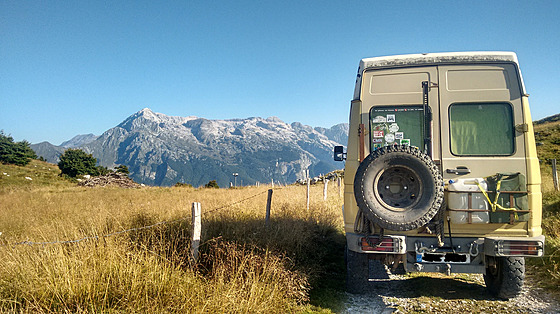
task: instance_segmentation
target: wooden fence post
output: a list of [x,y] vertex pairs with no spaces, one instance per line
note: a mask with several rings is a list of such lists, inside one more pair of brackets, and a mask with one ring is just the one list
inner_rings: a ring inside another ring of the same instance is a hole
[[324,185],[323,194],[323,198],[326,202],[327,199],[327,195],[328,185],[329,180],[325,178],[324,179]]
[[310,206],[310,183],[309,170],[306,170],[306,183],[307,187],[306,202],[306,207],[308,212],[309,212]]
[[339,197],[342,197],[341,179],[341,177],[337,177],[337,183],[338,187]]
[[196,263],[198,259],[198,251],[200,243],[201,227],[201,204],[197,202],[192,202],[192,226],[193,230],[191,247],[191,256]]
[[273,189],[269,189],[268,192],[267,202],[266,207],[265,226],[267,228],[269,227],[270,221],[271,204],[272,200]]
[[556,191],[560,191],[560,187],[559,183],[557,170],[556,163],[556,159],[552,159],[552,171],[554,187]]

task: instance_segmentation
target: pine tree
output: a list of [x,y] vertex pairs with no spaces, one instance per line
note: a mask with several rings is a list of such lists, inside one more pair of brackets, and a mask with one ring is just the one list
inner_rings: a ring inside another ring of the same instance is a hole
[[68,149],[60,156],[60,160],[58,164],[62,175],[67,175],[70,177],[75,177],[79,175],[99,175],[100,169],[96,165],[97,159],[92,156],[79,149]]
[[30,147],[30,143],[25,140],[18,142],[14,142],[13,137],[5,135],[3,131],[0,131],[0,162],[9,164],[13,164],[21,166],[27,165],[31,159],[35,159],[38,157],[35,153]]

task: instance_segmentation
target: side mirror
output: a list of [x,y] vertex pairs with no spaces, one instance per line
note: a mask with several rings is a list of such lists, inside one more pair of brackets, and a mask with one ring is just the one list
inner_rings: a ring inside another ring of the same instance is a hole
[[343,146],[335,146],[334,149],[334,161],[342,161],[346,159],[346,153],[344,153],[343,148]]

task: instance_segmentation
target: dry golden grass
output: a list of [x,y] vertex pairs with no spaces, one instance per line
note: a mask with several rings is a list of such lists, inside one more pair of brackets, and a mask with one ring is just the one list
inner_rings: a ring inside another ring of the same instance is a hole
[[[308,301],[310,285],[329,269],[331,254],[342,246],[344,240],[340,210],[342,199],[338,197],[338,188],[331,183],[328,201],[322,200],[322,185],[312,187],[311,209],[306,211],[305,186],[288,186],[274,191],[270,228],[264,227],[267,186],[232,189],[151,188],[131,189],[107,188],[85,188],[63,183],[52,185],[22,182],[0,186],[0,268],[0,311],[25,312],[191,312],[202,313],[227,312],[297,312],[309,309]],[[200,260],[196,264],[189,258],[191,202],[202,203],[203,230]],[[101,238],[66,244],[24,245],[21,241],[40,242],[66,241],[97,236]],[[169,223],[108,237],[103,236],[119,231],[151,225],[159,222]]]
[[545,251],[545,256],[540,259],[528,259],[529,269],[530,274],[538,280],[541,286],[545,288],[554,295],[557,300],[560,300],[560,292],[557,290],[560,285],[560,193],[554,190],[551,167],[550,165],[544,164],[541,169],[543,200],[543,224],[542,222],[543,232],[546,236]]

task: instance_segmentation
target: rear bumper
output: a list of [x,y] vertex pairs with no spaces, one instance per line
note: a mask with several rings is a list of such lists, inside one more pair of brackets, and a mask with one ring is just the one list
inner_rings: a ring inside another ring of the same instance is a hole
[[435,236],[424,237],[410,236],[398,236],[390,235],[384,236],[380,239],[377,235],[366,236],[362,234],[346,233],[348,249],[360,253],[368,253],[371,259],[384,260],[388,265],[400,260],[404,263],[406,272],[415,272],[464,273],[485,273],[489,257],[540,257],[544,255],[544,247],[545,237],[541,235],[537,237],[488,237],[484,238],[464,237],[454,237],[451,241],[446,237],[443,247],[439,247]]
[[542,257],[544,254],[544,248],[545,238],[543,235],[536,237],[487,237],[483,238],[467,237],[455,237],[450,240],[447,237],[444,242],[445,244],[443,248],[438,247],[436,236],[426,237],[404,236],[386,235],[381,239],[376,235],[366,236],[362,234],[351,233],[347,233],[346,236],[348,248],[353,251],[361,253],[376,254],[402,254],[414,252],[420,254],[428,253],[438,254],[452,251],[454,253],[467,254],[474,258],[479,255],[503,257],[509,256],[522,257]]

